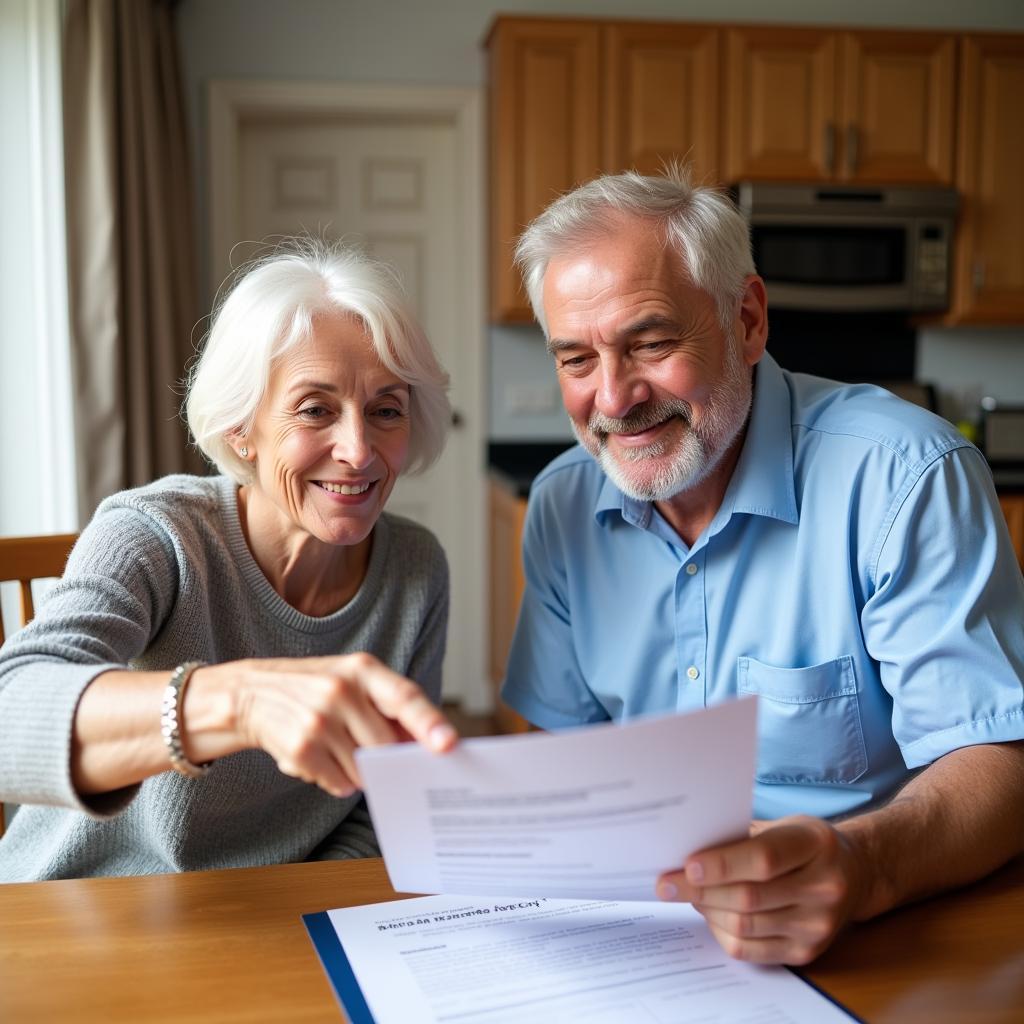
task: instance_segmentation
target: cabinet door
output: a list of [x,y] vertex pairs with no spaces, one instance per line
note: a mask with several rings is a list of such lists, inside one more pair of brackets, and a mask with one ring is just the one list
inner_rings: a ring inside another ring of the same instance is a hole
[[962,40],[960,98],[958,118],[958,153],[956,181],[963,203],[956,242],[953,321],[961,323],[1024,323],[1024,110],[1024,35],[977,35]]
[[828,180],[834,174],[837,138],[836,34],[815,29],[757,27],[728,29],[726,41],[725,174],[729,181],[750,179]]
[[490,671],[495,700],[495,718],[500,732],[527,731],[528,723],[501,701],[498,692],[503,679],[525,584],[521,555],[522,535],[527,501],[517,497],[501,485],[491,481],[489,489],[489,521]]
[[491,185],[491,319],[500,322],[528,322],[533,319],[519,276],[512,263],[515,242],[526,225],[560,194],[598,174],[600,167],[598,120],[598,95],[599,27],[592,23],[550,20],[498,19],[488,41],[490,53],[491,123],[490,171]]
[[1024,572],[1024,495],[1000,495],[1000,502],[1008,527],[1019,565]]
[[842,95],[838,169],[841,180],[884,183],[913,182],[940,184],[953,184],[954,89],[955,85],[955,39],[952,35],[880,31],[845,33],[842,38]]
[[713,27],[672,24],[614,23],[604,28],[604,170],[613,173],[631,168],[646,174],[657,173],[669,160],[677,159],[690,164],[697,183],[717,182],[717,145],[719,126],[718,50],[720,33]]

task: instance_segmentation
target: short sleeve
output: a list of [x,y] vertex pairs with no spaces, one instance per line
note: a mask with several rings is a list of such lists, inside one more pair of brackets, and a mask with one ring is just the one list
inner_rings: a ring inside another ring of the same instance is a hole
[[524,528],[522,551],[525,585],[502,691],[502,699],[535,726],[552,729],[608,720],[609,716],[588,687],[575,654],[574,631],[567,575],[567,550],[560,526],[557,508],[549,496],[556,488],[549,482],[546,487],[534,490],[529,503]]
[[961,746],[1024,739],[1024,582],[1017,564],[987,466],[975,449],[963,448],[946,453],[927,467],[902,501],[881,544],[874,572],[875,589],[862,610],[862,628],[868,652],[879,662],[882,683],[893,698],[893,732],[909,768],[920,767]]

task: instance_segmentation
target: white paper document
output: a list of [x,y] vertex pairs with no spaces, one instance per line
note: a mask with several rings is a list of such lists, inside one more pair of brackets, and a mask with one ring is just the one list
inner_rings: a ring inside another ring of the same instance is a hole
[[[784,968],[763,968],[731,960],[715,942],[702,917],[686,904],[586,902],[544,899],[515,901],[462,899],[437,896],[329,911],[326,915],[344,953],[332,959],[337,977],[331,974],[333,938],[322,938],[318,950],[351,1019],[379,1024],[407,1024],[412,1021],[442,1024],[636,1024],[849,1024],[850,1016]],[[337,966],[347,960],[359,988],[347,984]]]
[[435,755],[414,744],[359,749],[357,757],[371,814],[392,885],[400,892],[595,899],[655,900],[655,881],[662,872],[681,867],[688,855],[702,848],[747,836],[751,814],[756,737],[756,698],[744,698],[696,712],[637,720],[623,725],[604,724],[553,733],[464,740],[449,754]]

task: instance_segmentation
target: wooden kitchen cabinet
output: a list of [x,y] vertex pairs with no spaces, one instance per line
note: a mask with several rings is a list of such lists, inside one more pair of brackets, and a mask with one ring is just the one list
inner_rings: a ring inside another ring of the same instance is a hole
[[860,31],[842,33],[841,68],[841,178],[846,181],[888,183],[952,184],[955,111],[956,38],[952,35],[920,32]]
[[513,263],[514,245],[525,226],[561,193],[595,176],[601,170],[599,118],[598,68],[600,56],[600,30],[596,23],[568,20],[498,18],[489,36],[490,100],[491,262],[490,311],[492,322],[533,322],[532,312]]
[[1024,572],[1024,494],[1001,494],[999,500],[1008,525],[1010,534],[1020,567]]
[[603,142],[603,169],[609,173],[633,169],[645,174],[657,173],[673,158],[689,163],[697,181],[715,184],[718,164],[720,31],[715,26],[632,22],[620,22],[603,26],[603,55],[604,113],[600,126]]
[[893,183],[952,184],[953,178],[954,107],[956,44],[954,35],[922,32],[866,31],[834,32],[820,29],[754,26],[729,28],[726,35],[725,82],[726,135],[723,166],[728,179],[809,180],[855,183]]
[[962,39],[956,180],[962,203],[955,248],[953,303],[949,321],[956,323],[1024,323],[1024,35],[972,35]]
[[500,732],[524,732],[529,728],[528,722],[500,701],[499,690],[504,677],[509,652],[525,585],[521,556],[521,542],[526,510],[526,500],[501,483],[492,480],[489,485],[489,588],[490,610],[489,665],[495,700],[495,719]]
[[506,323],[531,323],[533,318],[519,275],[512,262],[516,240],[528,223],[559,195],[603,172],[631,169],[654,172],[674,158],[690,161],[700,182],[715,183],[719,133],[718,89],[720,34],[715,27],[674,24],[599,22],[582,20],[499,17],[487,40],[490,61],[491,321]]
[[834,32],[805,28],[772,28],[754,26],[727,30],[725,48],[725,100],[724,172],[727,179],[827,180],[834,174],[836,153],[837,95],[836,83],[837,37]]

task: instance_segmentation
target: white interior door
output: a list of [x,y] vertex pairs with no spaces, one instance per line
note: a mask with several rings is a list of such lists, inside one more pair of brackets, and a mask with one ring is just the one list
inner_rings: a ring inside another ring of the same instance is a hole
[[459,193],[458,150],[455,125],[437,117],[317,115],[249,117],[240,123],[237,168],[238,232],[232,262],[236,265],[276,236],[306,233],[353,240],[398,270],[414,307],[452,381],[451,400],[462,424],[452,431],[443,458],[424,475],[400,478],[387,507],[432,529],[446,550],[451,570],[452,598],[444,694],[474,709],[486,709],[490,700],[484,672],[483,435],[479,416],[465,413],[480,408],[479,325],[459,322],[466,304],[459,301],[463,260],[476,258],[461,245],[464,214]]

